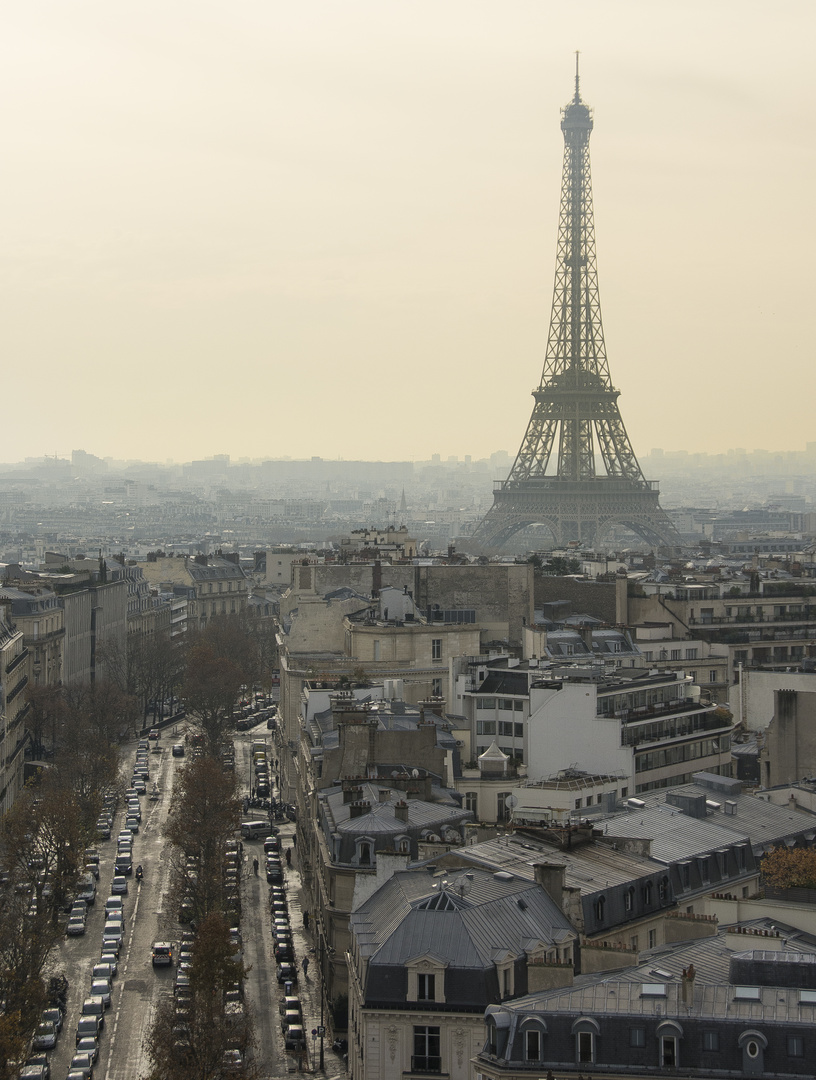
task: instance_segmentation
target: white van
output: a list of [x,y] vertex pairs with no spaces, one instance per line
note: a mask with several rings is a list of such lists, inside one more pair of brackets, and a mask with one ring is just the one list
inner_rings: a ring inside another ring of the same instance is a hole
[[269,834],[269,823],[266,821],[246,821],[241,823],[241,834],[243,838],[250,840],[265,837]]

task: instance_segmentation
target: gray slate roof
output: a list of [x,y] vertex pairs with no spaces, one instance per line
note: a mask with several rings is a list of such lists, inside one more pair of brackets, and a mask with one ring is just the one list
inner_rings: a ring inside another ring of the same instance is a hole
[[561,849],[525,838],[512,838],[508,836],[494,839],[458,850],[457,854],[468,861],[496,870],[504,870],[528,881],[534,880],[534,864],[543,861],[552,861],[566,865],[565,884],[569,887],[577,887],[586,895],[655,874],[655,865],[649,860],[614,849],[602,843],[590,843],[568,850]]
[[350,917],[351,929],[360,939],[363,955],[369,957],[372,965],[400,966],[417,957],[429,954],[456,968],[486,969],[510,953],[516,956],[540,944],[548,945],[572,939],[576,936],[569,922],[541,887],[531,882],[497,880],[487,871],[475,869],[432,878],[426,871],[406,871],[395,874]]

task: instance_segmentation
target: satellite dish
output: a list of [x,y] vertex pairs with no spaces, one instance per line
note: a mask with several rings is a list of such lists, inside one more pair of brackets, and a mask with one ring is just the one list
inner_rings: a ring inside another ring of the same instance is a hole
[[420,775],[419,770],[415,768],[412,771],[412,778],[417,779],[419,779]]
[[461,897],[465,897],[471,890],[473,886],[473,882],[472,875],[466,874],[462,874],[449,885],[449,891],[455,892]]
[[511,794],[506,797],[504,801],[505,807],[512,811],[518,804],[518,798]]

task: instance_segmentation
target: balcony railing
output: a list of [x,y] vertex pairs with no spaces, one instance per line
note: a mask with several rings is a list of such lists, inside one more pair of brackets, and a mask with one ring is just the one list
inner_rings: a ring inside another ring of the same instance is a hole
[[439,1075],[442,1071],[442,1058],[438,1055],[426,1055],[424,1056],[412,1056],[411,1061],[411,1073],[418,1073]]
[[28,649],[24,648],[17,656],[12,659],[6,667],[6,675],[10,674],[28,657],[29,653]]

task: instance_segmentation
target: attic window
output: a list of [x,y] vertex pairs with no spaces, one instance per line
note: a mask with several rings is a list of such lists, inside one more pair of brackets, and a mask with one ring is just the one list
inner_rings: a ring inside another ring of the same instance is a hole
[[734,999],[748,1001],[761,1001],[761,989],[757,986],[735,986],[735,990]]

